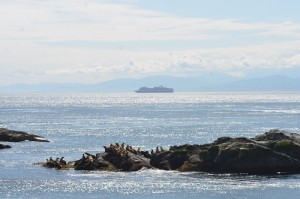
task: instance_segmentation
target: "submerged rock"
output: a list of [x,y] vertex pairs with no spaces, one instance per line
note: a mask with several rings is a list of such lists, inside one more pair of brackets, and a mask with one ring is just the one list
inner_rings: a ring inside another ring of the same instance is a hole
[[48,140],[40,136],[32,134],[29,134],[25,132],[19,131],[11,130],[4,128],[0,128],[0,141],[11,142],[19,142],[27,140],[29,141],[44,142],[49,142]]

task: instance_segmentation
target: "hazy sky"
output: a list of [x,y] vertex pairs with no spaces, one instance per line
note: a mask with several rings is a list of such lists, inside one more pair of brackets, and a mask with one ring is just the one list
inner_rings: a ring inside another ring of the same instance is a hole
[[131,77],[138,78],[153,75],[200,75],[206,73],[224,73],[239,77],[262,76],[272,74],[300,75],[300,0],[122,0],[0,0],[0,84],[55,82],[70,82],[93,83],[116,78]]

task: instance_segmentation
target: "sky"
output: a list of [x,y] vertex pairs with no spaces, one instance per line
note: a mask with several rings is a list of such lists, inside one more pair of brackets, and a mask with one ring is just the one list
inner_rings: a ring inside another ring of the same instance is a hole
[[0,0],[0,85],[7,85],[21,83],[33,84],[55,82],[73,82],[89,84],[120,78],[139,78],[155,75],[190,76],[200,76],[210,73],[220,73],[242,78],[272,75],[286,75],[300,78],[300,1],[294,0],[142,0]]

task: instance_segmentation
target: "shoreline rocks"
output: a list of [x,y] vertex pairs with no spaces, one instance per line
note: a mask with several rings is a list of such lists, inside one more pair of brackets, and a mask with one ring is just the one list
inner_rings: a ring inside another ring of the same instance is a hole
[[[10,130],[5,128],[0,128],[0,141],[5,142],[18,142],[27,141],[44,142],[48,142],[50,141],[40,136],[33,134],[29,134],[25,132],[21,131]],[[7,145],[0,144],[0,149],[9,148],[11,148],[11,146]]]
[[27,140],[28,141],[45,142],[49,142],[48,140],[40,136],[33,134],[29,134],[25,132],[21,131],[10,130],[5,128],[0,128],[0,141],[9,142],[19,142]]
[[6,145],[0,144],[0,149],[12,148],[11,147],[10,145]]
[[[222,137],[211,143],[199,145],[189,145],[171,146],[169,150],[156,148],[155,152],[142,151],[141,149],[135,149],[128,145],[125,148],[124,143],[120,144],[116,143],[109,146],[104,146],[105,151],[94,155],[89,153],[83,154],[82,158],[67,164],[77,170],[96,170],[119,171],[137,171],[143,168],[151,168],[167,170],[175,170],[183,172],[188,171],[194,171],[216,173],[234,173],[238,174],[242,173],[259,175],[288,174],[300,173],[300,135],[295,133],[274,129],[253,138],[237,137],[239,138]],[[45,162],[44,166],[51,168]],[[61,169],[59,166],[53,168]]]

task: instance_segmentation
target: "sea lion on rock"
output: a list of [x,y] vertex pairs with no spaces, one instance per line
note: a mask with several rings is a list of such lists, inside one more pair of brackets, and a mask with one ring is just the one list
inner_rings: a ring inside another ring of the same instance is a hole
[[156,153],[160,153],[159,148],[157,145],[156,149]]
[[87,159],[91,162],[93,162],[93,160],[94,160],[92,156],[89,155]]
[[64,159],[64,157],[61,157],[59,161],[60,164],[62,165],[66,165],[67,163]]
[[147,151],[141,151],[141,153],[145,158],[149,158],[150,160],[151,157],[150,153]]
[[166,150],[162,147],[160,147],[160,152],[165,152]]
[[52,168],[61,169],[62,167],[59,162],[59,158],[56,158],[55,162],[52,158],[51,156],[49,159],[46,159],[46,163],[42,165],[49,168]]
[[85,154],[88,156],[93,156],[91,157],[96,158],[96,156],[90,153],[86,152]]
[[105,152],[108,152],[108,147],[104,146],[103,146],[105,150]]

